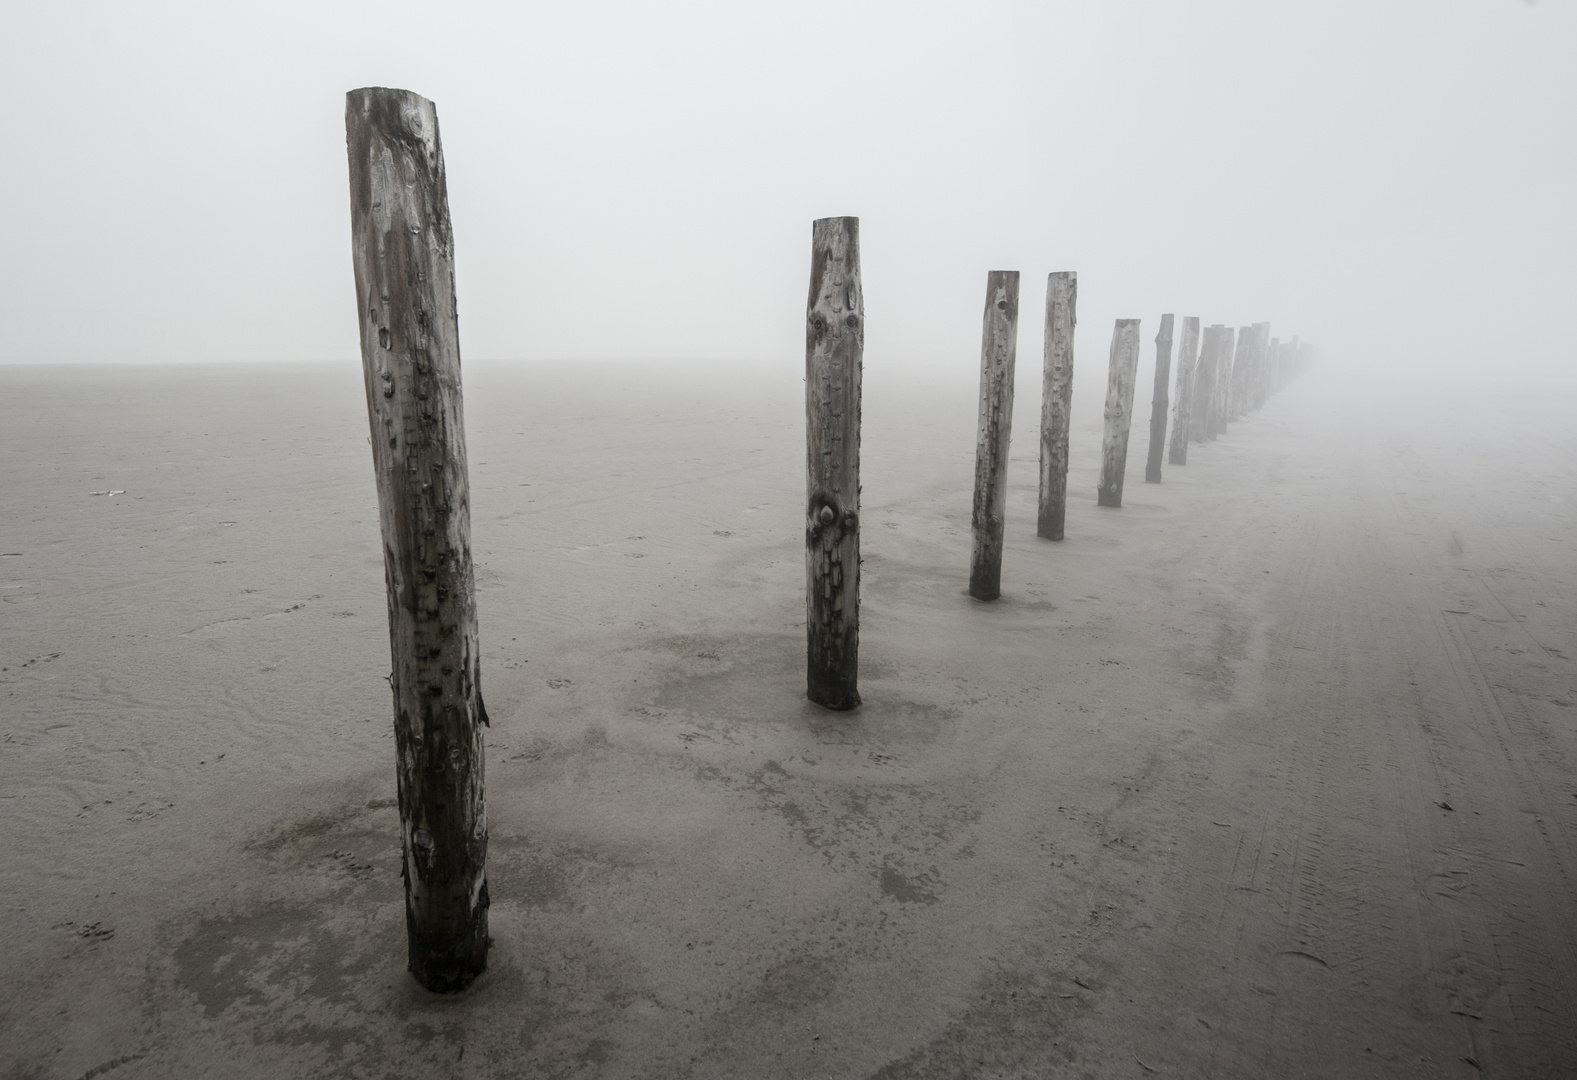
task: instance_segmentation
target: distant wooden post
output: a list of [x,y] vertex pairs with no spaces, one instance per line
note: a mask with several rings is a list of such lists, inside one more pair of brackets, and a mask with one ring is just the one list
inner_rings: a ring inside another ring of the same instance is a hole
[[1229,394],[1234,367],[1234,331],[1229,327],[1222,327],[1221,336],[1218,346],[1216,374],[1216,399],[1214,405],[1215,430],[1210,438],[1214,438],[1227,431],[1229,416]]
[[1218,324],[1205,328],[1195,378],[1194,396],[1191,405],[1190,439],[1194,442],[1202,442],[1214,437],[1214,412],[1216,362],[1219,345],[1219,332],[1221,328]]
[[859,466],[863,341],[864,332],[858,217],[840,217],[815,220],[806,332],[807,503],[806,548],[807,596],[807,697],[828,709],[849,710],[861,704],[857,686],[859,610]]
[[484,970],[489,944],[483,725],[488,723],[479,684],[479,650],[469,529],[469,503],[451,230],[441,145],[434,103],[406,90],[367,87],[347,94],[346,111],[354,265],[363,363],[386,574],[409,969],[422,986],[437,993],[461,990]]
[[1156,340],[1156,356],[1152,398],[1152,409],[1145,479],[1153,484],[1161,482],[1162,457],[1166,441],[1168,399],[1174,315],[1165,313],[1161,318],[1161,325]]
[[1020,275],[1018,271],[991,271],[988,276],[983,325],[975,481],[972,519],[973,549],[969,593],[979,600],[994,600],[999,596],[1007,490],[1007,474],[1013,405]]
[[1244,415],[1259,408],[1258,384],[1268,349],[1270,322],[1261,322],[1253,325],[1253,338],[1249,355],[1250,362],[1243,379],[1241,393],[1241,410]]
[[1168,459],[1169,464],[1176,466],[1186,465],[1198,355],[1200,324],[1199,317],[1184,317],[1176,380],[1176,392]]
[[1280,349],[1279,339],[1267,337],[1269,329],[1267,324],[1265,335],[1267,339],[1262,347],[1260,363],[1256,375],[1254,394],[1256,410],[1263,408],[1272,390],[1273,375],[1279,359]]
[[1139,319],[1117,319],[1115,325],[1110,354],[1108,389],[1105,407],[1105,424],[1102,449],[1102,468],[1097,501],[1101,506],[1120,507],[1121,503],[1139,347]]
[[1077,298],[1077,273],[1072,271],[1050,273],[1048,277],[1043,348],[1043,391],[1040,436],[1040,465],[1037,536],[1058,541],[1064,538],[1071,402]]
[[1225,406],[1223,414],[1224,420],[1229,422],[1241,418],[1241,383],[1249,363],[1248,359],[1252,338],[1252,327],[1239,327],[1235,350],[1231,360],[1231,376],[1224,382],[1223,391]]

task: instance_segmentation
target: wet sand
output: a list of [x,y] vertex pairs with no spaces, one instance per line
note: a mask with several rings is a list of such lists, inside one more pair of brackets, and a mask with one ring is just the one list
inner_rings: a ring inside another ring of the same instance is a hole
[[1145,431],[1135,431],[1123,509],[1097,508],[1099,399],[1089,378],[1078,387],[1066,542],[1034,537],[1036,365],[1022,356],[1001,602],[967,597],[974,372],[947,384],[866,373],[861,711],[833,715],[803,701],[802,385],[793,367],[585,365],[468,366],[467,413],[486,705],[493,947],[489,971],[463,996],[429,997],[406,976],[382,573],[360,374],[354,367],[0,369],[0,1077],[169,1077],[1550,1077],[1577,1072],[1577,384],[1459,383],[1354,404],[1335,372],[1315,372],[1153,485],[1142,483]]

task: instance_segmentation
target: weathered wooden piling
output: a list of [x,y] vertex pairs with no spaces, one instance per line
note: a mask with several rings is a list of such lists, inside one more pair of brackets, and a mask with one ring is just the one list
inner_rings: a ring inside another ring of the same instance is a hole
[[1240,412],[1245,415],[1259,408],[1257,385],[1263,368],[1268,347],[1270,322],[1260,322],[1252,325],[1252,338],[1248,355],[1248,363],[1241,380],[1239,395]]
[[1102,468],[1098,494],[1099,506],[1121,507],[1134,387],[1138,359],[1140,319],[1118,319],[1115,324],[1110,354],[1108,388],[1105,406],[1105,423],[1102,448]]
[[1254,394],[1254,406],[1256,410],[1264,407],[1272,391],[1275,370],[1279,360],[1281,348],[1279,339],[1268,337],[1268,324],[1266,334],[1267,339],[1262,350],[1260,363],[1256,375]]
[[1215,438],[1216,413],[1216,381],[1220,366],[1221,338],[1225,328],[1219,324],[1205,328],[1195,381],[1194,398],[1192,404],[1191,437],[1194,442],[1203,442]]
[[434,103],[406,90],[367,87],[347,94],[346,111],[354,265],[363,363],[386,575],[409,970],[422,986],[437,993],[461,990],[484,970],[488,949],[487,831],[483,728],[488,722],[480,686],[455,290],[452,234],[441,145]]
[[1042,412],[1040,431],[1040,464],[1037,536],[1058,541],[1064,538],[1070,418],[1077,302],[1077,273],[1072,271],[1053,272],[1048,277],[1044,331]]
[[858,217],[836,217],[815,220],[806,332],[807,509],[806,536],[807,697],[828,709],[849,710],[861,704],[857,686],[860,576],[859,537],[860,490],[859,467],[863,341],[864,331]]
[[1169,406],[1168,389],[1170,374],[1174,315],[1165,313],[1161,318],[1161,325],[1156,340],[1156,355],[1152,397],[1152,409],[1145,478],[1146,482],[1159,483],[1162,478],[1162,458],[1166,440],[1167,416]]
[[1177,368],[1175,401],[1168,457],[1169,464],[1176,466],[1186,465],[1194,396],[1194,391],[1199,347],[1200,321],[1198,317],[1185,317],[1183,321]]
[[1215,422],[1215,430],[1210,437],[1214,438],[1226,432],[1229,418],[1228,396],[1232,380],[1234,361],[1234,331],[1229,327],[1223,326],[1218,346],[1217,361],[1215,376],[1215,398],[1213,415]]
[[1221,430],[1225,432],[1227,422],[1240,419],[1242,414],[1241,385],[1250,363],[1253,327],[1246,326],[1238,328],[1235,348],[1231,354],[1229,375],[1223,382],[1221,389],[1223,405]]
[[1283,387],[1292,381],[1300,374],[1305,355],[1305,346],[1300,343],[1299,335],[1294,335],[1288,347],[1281,384]]
[[983,322],[976,464],[972,521],[973,549],[969,589],[970,595],[981,600],[994,600],[1000,595],[1008,464],[1014,391],[1020,275],[1018,271],[991,271],[988,276]]

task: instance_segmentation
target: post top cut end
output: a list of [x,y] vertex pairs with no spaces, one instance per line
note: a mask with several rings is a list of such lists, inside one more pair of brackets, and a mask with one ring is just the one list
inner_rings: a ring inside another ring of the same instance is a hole
[[431,108],[433,103],[428,99],[412,91],[396,88],[371,86],[354,89],[347,92],[347,103],[358,99],[368,103],[374,100],[403,100],[413,104],[418,103]]
[[365,87],[347,92],[345,111],[348,138],[354,143],[373,131],[380,132],[383,139],[391,139],[430,161],[430,166],[440,171],[442,167],[436,107],[432,101],[414,92],[397,88]]

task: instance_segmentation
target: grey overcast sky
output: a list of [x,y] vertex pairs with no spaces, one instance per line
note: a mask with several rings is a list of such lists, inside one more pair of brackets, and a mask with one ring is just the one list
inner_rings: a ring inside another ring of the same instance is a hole
[[811,219],[841,213],[861,216],[870,365],[976,363],[986,271],[999,267],[1026,274],[1021,358],[1036,358],[1046,272],[1080,272],[1080,358],[1103,359],[1112,319],[1175,312],[1235,325],[1269,318],[1276,332],[1316,339],[1328,361],[1569,374],[1577,271],[1577,5],[1568,0],[1323,0],[1319,2],[833,3],[273,3],[10,3],[0,15],[0,84],[10,108],[1,188],[5,217],[0,362],[354,360],[357,354],[343,126],[344,92],[368,84],[411,88],[438,103],[456,232],[462,347],[466,359],[691,357],[790,362],[801,355]]

